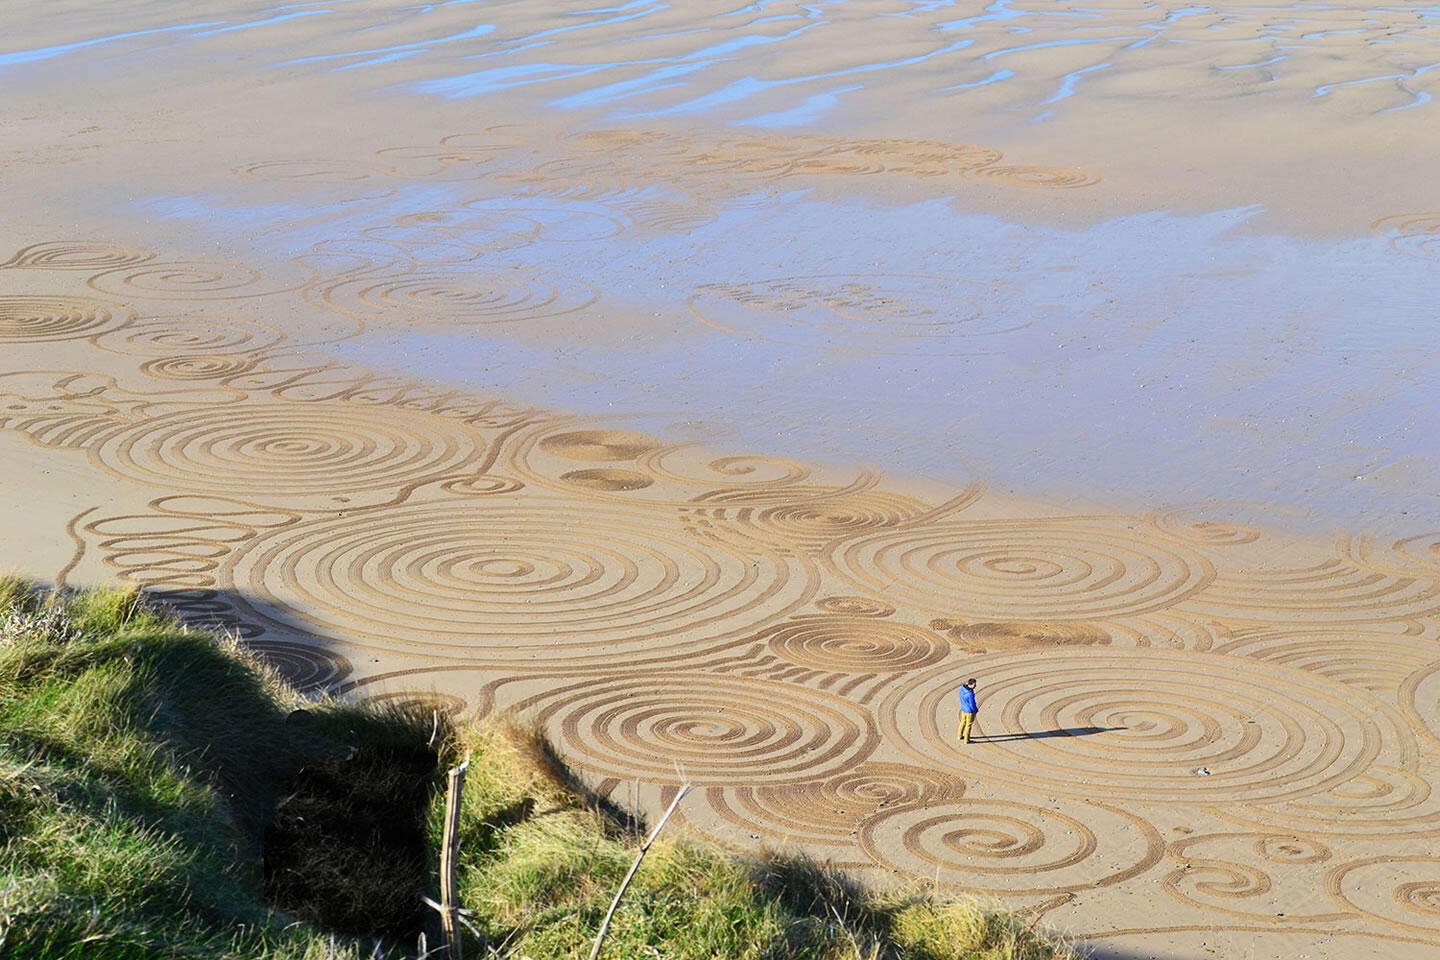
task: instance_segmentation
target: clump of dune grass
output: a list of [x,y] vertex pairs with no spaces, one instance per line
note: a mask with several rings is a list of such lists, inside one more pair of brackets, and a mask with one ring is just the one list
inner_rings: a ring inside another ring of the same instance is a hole
[[[296,913],[336,930],[331,903],[302,903],[297,911],[282,898],[265,896],[263,843],[276,832],[276,810],[306,786],[298,781],[325,737],[297,738],[287,719],[302,702],[276,675],[238,647],[186,629],[127,589],[50,595],[18,580],[0,582],[0,956],[20,958],[207,958],[211,957],[340,958],[368,956],[371,950],[296,922]],[[369,724],[362,738],[368,745],[403,738],[416,724],[332,705],[321,710],[337,728]],[[377,858],[349,856],[348,895],[369,899],[394,879]],[[308,825],[289,839],[307,860],[334,854],[334,839]],[[412,889],[425,888],[423,824],[428,797],[419,802],[414,847],[421,859]],[[433,769],[415,775],[421,785],[433,779]],[[357,779],[368,779],[373,771],[356,768]]]

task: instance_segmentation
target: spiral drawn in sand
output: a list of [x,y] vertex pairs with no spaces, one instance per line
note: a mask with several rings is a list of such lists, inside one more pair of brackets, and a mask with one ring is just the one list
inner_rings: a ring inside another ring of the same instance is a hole
[[1359,537],[1341,536],[1337,543],[1337,553],[1360,566],[1369,570],[1400,577],[1440,578],[1440,531],[1406,537],[1383,546],[1372,537]]
[[235,167],[233,173],[239,176],[275,182],[289,182],[305,184],[346,184],[378,178],[386,174],[384,168],[373,164],[333,160],[283,160],[262,162]]
[[1426,779],[1415,772],[1377,763],[1370,766],[1366,772],[1326,791],[1284,803],[1227,807],[1217,811],[1220,816],[1234,823],[1262,829],[1393,839],[1440,837],[1440,797]]
[[875,531],[899,528],[929,513],[934,507],[913,497],[875,489],[842,489],[805,485],[795,485],[776,490],[722,490],[701,494],[680,510],[686,524],[699,538],[723,540],[741,547],[755,540],[775,548],[799,547],[816,553],[833,542]]
[[1440,658],[1440,647],[1432,640],[1376,631],[1305,629],[1295,630],[1276,629],[1240,632],[1235,639],[1215,647],[1215,653],[1258,659],[1316,673],[1336,681],[1357,686],[1392,699],[1409,675]]
[[1013,318],[987,316],[973,299],[977,292],[969,283],[944,277],[858,274],[788,277],[744,283],[713,283],[699,287],[687,303],[693,313],[708,326],[736,336],[792,345],[862,353],[899,355],[973,352],[989,338],[1023,329],[1030,321],[1016,323]]
[[1118,518],[1071,518],[954,522],[882,532],[847,543],[833,555],[839,571],[866,592],[893,597],[919,609],[936,611],[956,621],[1079,621],[1138,614],[1171,606],[1206,586],[1215,574],[1209,562],[1188,548],[1147,537]]
[[1097,175],[1074,169],[1029,165],[992,165],[966,170],[965,175],[974,179],[1023,187],[1065,189],[1088,187],[1100,183],[1102,178]]
[[1414,856],[1378,856],[1354,861],[1338,867],[1325,878],[1326,893],[1342,908],[1357,910],[1390,926],[1432,937],[1440,936],[1440,857],[1418,855]]
[[460,496],[477,497],[500,495],[512,493],[524,488],[524,484],[517,480],[495,475],[480,474],[475,476],[460,477],[444,481],[440,485],[445,492]]
[[1252,543],[1259,539],[1261,533],[1252,527],[1216,519],[1201,519],[1214,508],[1202,504],[1193,506],[1175,507],[1151,512],[1145,515],[1145,521],[1156,531],[1165,536],[1188,544],[1219,547]]
[[1182,903],[1208,911],[1216,911],[1253,922],[1283,924],[1334,922],[1349,916],[1349,912],[1323,914],[1276,909],[1277,903],[1291,902],[1295,887],[1302,898],[1312,890],[1316,865],[1332,859],[1331,850],[1321,842],[1299,836],[1279,834],[1213,834],[1186,838],[1170,845],[1169,856],[1183,865],[1167,874],[1161,882],[1166,893]]
[[682,484],[715,487],[757,489],[777,489],[799,483],[809,477],[810,469],[799,461],[757,455],[714,458],[705,449],[695,445],[677,444],[643,453],[636,459],[640,469],[659,478]]
[[287,641],[262,639],[248,641],[245,645],[276,668],[293,685],[301,691],[320,690],[336,686],[353,673],[353,666],[344,656],[311,644]]
[[[1383,738],[1372,714],[1379,707],[1354,690],[1315,675],[1250,660],[1184,651],[1089,647],[986,655],[939,667],[897,685],[880,706],[881,725],[906,754],[927,763],[947,764],[963,777],[984,776],[1070,796],[1195,803],[1275,802],[1318,794],[1363,773],[1376,758]],[[984,751],[956,752],[956,688],[970,676],[984,678],[979,735]],[[1398,730],[1387,739],[1395,749],[1404,749],[1407,735]]]
[[1238,570],[1221,573],[1202,591],[1185,601],[1183,610],[1224,620],[1286,625],[1294,623],[1325,624],[1361,624],[1428,615],[1440,610],[1440,578],[1397,576],[1369,570],[1337,557],[1299,568]]
[[1162,859],[1163,842],[1147,822],[1108,805],[1091,801],[1068,805],[1064,811],[1007,800],[966,798],[928,805],[916,804],[890,809],[865,821],[859,835],[860,848],[879,865],[973,893],[1018,895],[1059,893],[1115,884],[1144,872]]
[[874,750],[880,740],[868,712],[842,699],[788,685],[709,674],[673,673],[655,677],[609,677],[557,688],[517,703],[515,709],[523,716],[533,716],[555,739],[563,753],[581,768],[596,775],[674,783],[686,780],[698,786],[781,783],[824,779],[854,768]]
[[793,611],[813,596],[815,570],[775,558],[737,557],[693,544],[661,514],[641,509],[530,498],[478,497],[400,506],[305,523],[250,542],[228,567],[236,587],[262,600],[285,621],[306,622],[324,634],[364,638],[384,648],[435,651],[463,660],[509,663],[613,662],[615,657],[666,659],[683,650],[713,648],[771,618]]
[[561,283],[527,271],[517,269],[504,272],[486,273],[363,275],[324,281],[306,288],[305,298],[319,307],[367,321],[448,324],[489,324],[554,317],[582,309],[595,301],[596,291],[576,282]]
[[319,496],[338,502],[359,493],[393,490],[422,479],[456,473],[482,457],[486,446],[479,432],[440,417],[407,414],[390,408],[340,404],[263,402],[210,407],[173,413],[117,429],[89,449],[93,460],[110,472],[140,482],[189,492],[224,493],[268,499]]
[[1440,261],[1440,211],[1397,214],[1381,218],[1371,223],[1371,230],[1375,233],[1389,238],[1391,248],[1407,256],[1425,260]]
[[244,356],[228,355],[186,355],[177,357],[158,358],[146,361],[140,365],[141,371],[157,379],[192,381],[219,380],[247,371],[255,364]]
[[706,792],[706,801],[715,812],[750,835],[758,832],[770,841],[786,841],[842,848],[836,854],[848,859],[855,856],[854,844],[863,821],[894,807],[939,805],[963,798],[966,784],[940,771],[896,763],[868,762],[826,779],[792,784],[712,788]]
[[1111,634],[1101,625],[1079,621],[1050,623],[1032,621],[1018,621],[965,623],[945,618],[930,620],[930,627],[948,638],[961,649],[973,653],[983,653],[1049,647],[1110,645]]
[[815,606],[825,612],[868,617],[885,617],[893,615],[897,610],[894,606],[872,598],[851,596],[833,596],[816,601]]
[[39,295],[0,295],[0,344],[38,343],[86,338],[123,326],[133,318],[133,312],[121,304],[89,299]]
[[0,268],[96,271],[139,265],[155,258],[154,252],[131,245],[88,241],[49,241],[24,247],[7,261],[0,264]]
[[138,318],[119,330],[94,338],[95,345],[111,353],[158,358],[193,356],[209,357],[256,352],[270,348],[285,340],[285,335],[276,329],[256,322],[227,318],[167,318]]
[[216,300],[249,298],[282,291],[286,288],[264,288],[259,286],[261,273],[245,265],[205,261],[160,263],[150,262],[98,273],[88,280],[88,285],[99,291],[121,296],[163,300]]
[[950,653],[949,644],[941,637],[923,628],[871,617],[848,617],[836,614],[799,616],[766,628],[757,635],[775,655],[793,664],[828,671],[852,673],[897,673],[931,666],[945,659]]

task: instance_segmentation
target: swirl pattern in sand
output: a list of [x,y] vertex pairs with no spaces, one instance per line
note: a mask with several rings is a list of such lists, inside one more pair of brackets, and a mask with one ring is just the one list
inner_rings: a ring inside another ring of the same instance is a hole
[[1206,588],[1185,601],[1182,610],[1229,621],[1284,624],[1297,623],[1340,625],[1374,623],[1387,620],[1428,615],[1440,610],[1440,577],[1401,576],[1376,572],[1338,556],[1296,568],[1230,570],[1216,576]]
[[1396,214],[1378,219],[1370,226],[1373,232],[1389,238],[1391,248],[1400,253],[1417,259],[1440,261],[1440,211]]
[[503,273],[448,273],[344,276],[307,287],[305,296],[314,305],[365,321],[400,322],[415,324],[488,324],[555,317],[582,309],[594,301],[597,293],[583,284],[544,277],[535,273],[518,269]]
[[962,799],[966,784],[940,771],[902,764],[870,761],[826,779],[792,784],[710,788],[704,797],[709,807],[731,824],[749,834],[759,832],[768,839],[843,848],[839,856],[854,857],[859,828],[869,818],[888,809],[917,804],[930,805]]
[[98,273],[89,279],[88,284],[98,291],[122,296],[161,300],[218,300],[248,298],[278,291],[259,287],[261,273],[245,265],[204,261],[159,263],[148,261]]
[[897,673],[931,666],[945,659],[951,650],[943,638],[923,628],[871,617],[848,617],[836,614],[799,616],[767,628],[758,635],[777,657],[794,664],[826,671],[854,673]]
[[48,241],[24,247],[6,262],[0,264],[0,268],[89,271],[94,272],[137,265],[155,258],[154,252],[130,245],[88,241]]
[[989,318],[975,299],[977,291],[964,281],[942,277],[874,274],[789,277],[742,283],[714,283],[699,287],[688,302],[692,312],[707,325],[735,336],[798,346],[867,354],[922,355],[984,352],[992,338],[1025,328],[1030,321],[1017,323],[1011,318]]
[[285,620],[306,624],[323,635],[356,637],[383,648],[439,652],[463,660],[526,665],[538,661],[598,665],[623,655],[635,660],[665,658],[682,650],[713,647],[771,617],[806,603],[814,593],[814,570],[792,560],[734,556],[695,545],[663,515],[647,510],[531,498],[519,503],[505,497],[480,497],[386,508],[301,524],[251,541],[230,564],[233,582]]
[[1046,166],[1024,165],[989,165],[965,171],[966,176],[979,180],[1023,187],[1068,189],[1093,186],[1101,181],[1101,176],[1078,170]]
[[753,540],[781,549],[799,547],[814,552],[822,551],[829,543],[871,532],[901,527],[934,509],[928,504],[901,494],[875,489],[840,489],[794,484],[777,490],[726,489],[705,493],[693,499],[681,511],[687,525],[701,538],[722,540],[739,546]]
[[[897,733],[902,751],[921,762],[948,764],[964,777],[981,775],[1065,795],[1151,801],[1225,804],[1292,799],[1320,793],[1363,773],[1381,748],[1381,734],[1365,695],[1311,674],[1256,661],[1189,652],[1088,647],[987,655],[935,668],[895,688],[879,707],[883,729]],[[969,676],[984,677],[979,735],[985,751],[957,754],[955,744],[955,689]]]
[[121,304],[84,298],[17,294],[0,296],[0,343],[35,343],[82,339],[123,326],[131,320],[133,313]]
[[1241,805],[1218,811],[1224,819],[1251,827],[1300,833],[1396,839],[1440,837],[1440,797],[1430,783],[1413,771],[1377,763],[1371,765],[1366,772],[1324,792],[1278,804]]
[[686,780],[698,786],[802,782],[834,776],[864,761],[880,742],[870,713],[842,699],[787,684],[681,672],[649,677],[632,675],[597,679],[557,688],[520,702],[515,708],[523,716],[533,716],[581,768],[596,775],[674,783]]
[[945,614],[948,619],[995,621],[1068,621],[1132,615],[1168,607],[1206,586],[1215,574],[1210,562],[1186,547],[1150,538],[1119,519],[1096,517],[939,523],[878,533],[846,543],[833,554],[838,570],[864,591],[897,598],[917,608]]
[[324,690],[338,685],[353,673],[353,667],[347,657],[314,644],[268,639],[249,640],[245,645],[273,666],[293,685],[300,691]]
[[1328,862],[1333,853],[1325,844],[1311,838],[1282,834],[1214,834],[1189,837],[1171,844],[1167,854],[1182,865],[1168,873],[1160,883],[1167,894],[1187,906],[1227,914],[1252,923],[1293,925],[1299,923],[1337,922],[1350,914],[1304,912],[1274,909],[1277,898],[1290,902],[1312,891],[1317,864]]
[[1160,860],[1164,846],[1150,824],[1117,808],[1094,802],[1075,804],[1062,811],[1015,801],[967,797],[934,804],[914,804],[893,808],[866,821],[859,834],[860,848],[879,865],[978,894],[1052,894],[1115,884],[1145,871]]
[[268,499],[317,496],[336,501],[361,493],[384,492],[425,478],[457,473],[483,456],[485,444],[482,434],[445,418],[405,413],[391,408],[343,404],[260,402],[209,407],[167,414],[116,429],[89,448],[93,461],[118,476],[179,492],[230,493]]
[[1327,893],[1343,908],[1357,910],[1403,929],[1433,937],[1440,934],[1440,856],[1373,856],[1339,866],[1325,878]]
[[117,354],[161,358],[185,356],[212,356],[259,352],[282,342],[286,337],[278,330],[259,323],[229,318],[212,318],[167,317],[136,319],[120,330],[95,337],[94,343],[100,348]]
[[1216,653],[1259,659],[1317,673],[1334,680],[1393,697],[1409,675],[1437,659],[1437,649],[1433,640],[1371,630],[1300,629],[1244,630],[1232,640],[1213,648]]

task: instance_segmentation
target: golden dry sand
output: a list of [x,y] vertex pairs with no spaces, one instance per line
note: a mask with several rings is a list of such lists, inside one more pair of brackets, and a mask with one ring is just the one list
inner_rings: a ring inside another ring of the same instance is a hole
[[[587,382],[564,348],[684,328],[775,357],[821,357],[845,392],[850,359],[1004,358],[1017,391],[1039,373],[1020,338],[1043,335],[1043,313],[995,309],[1020,281],[916,269],[794,268],[786,248],[707,267],[685,240],[732,216],[767,216],[794,192],[879,203],[945,198],[976,212],[1078,225],[1157,206],[1201,210],[1259,201],[1294,230],[1354,232],[1411,266],[1440,260],[1440,196],[1416,171],[1433,161],[1440,124],[1413,122],[1440,78],[1417,53],[1440,41],[1440,12],[1340,7],[1159,9],[897,4],[829,16],[786,3],[725,32],[724,15],[631,4],[586,13],[550,4],[389,9],[366,3],[285,7],[136,4],[122,15],[65,2],[19,23],[0,48],[7,149],[0,159],[0,509],[0,563],[59,585],[123,580],[150,588],[196,622],[232,629],[304,687],[476,716],[507,709],[535,718],[602,793],[652,810],[669,801],[682,776],[699,788],[681,810],[691,827],[729,843],[793,845],[869,876],[991,898],[1124,957],[1431,957],[1440,942],[1440,537],[1433,517],[1409,517],[1405,535],[1287,529],[1284,513],[1226,499],[1119,506],[1081,491],[1062,504],[974,473],[926,479],[726,440],[744,427],[605,408],[605,392],[583,416],[479,390],[485,365],[539,364],[544,385]],[[475,336],[472,382],[414,375],[407,336]],[[659,265],[598,274],[575,266],[596,247],[652,250]],[[979,677],[979,740],[957,747],[955,688]],[[641,301],[676,262],[708,275]],[[780,395],[798,437],[826,415]],[[699,118],[678,108],[717,90],[734,92]],[[1014,276],[1062,269],[1006,252]],[[391,350],[391,364],[356,362],[355,344]],[[1013,105],[1057,112],[1052,126],[1020,121]],[[637,384],[666,362],[636,349]],[[783,58],[734,52],[785,41]],[[1344,164],[1321,162],[1324,145],[1346,150]],[[1186,164],[1233,176],[1179,177]]]

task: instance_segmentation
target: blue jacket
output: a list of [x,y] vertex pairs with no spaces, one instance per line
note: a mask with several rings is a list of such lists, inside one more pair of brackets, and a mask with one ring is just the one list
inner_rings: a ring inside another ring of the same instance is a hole
[[978,708],[975,696],[975,692],[970,688],[962,685],[958,690],[959,696],[961,713],[978,713]]

